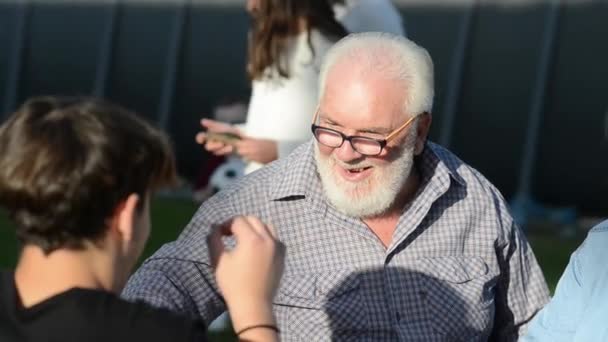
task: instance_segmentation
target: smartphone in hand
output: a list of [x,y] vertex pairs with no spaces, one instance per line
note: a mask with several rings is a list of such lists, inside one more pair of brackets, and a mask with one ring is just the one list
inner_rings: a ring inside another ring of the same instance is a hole
[[216,141],[224,143],[224,144],[233,145],[240,140],[241,140],[241,138],[238,134],[227,132],[206,132],[206,139],[212,141]]

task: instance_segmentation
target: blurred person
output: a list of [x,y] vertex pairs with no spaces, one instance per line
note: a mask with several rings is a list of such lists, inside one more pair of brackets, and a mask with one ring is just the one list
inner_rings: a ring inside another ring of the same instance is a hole
[[[204,119],[200,122],[207,132],[200,132],[196,137],[196,141],[215,155],[224,155],[235,153],[247,162],[244,173],[249,173],[272,161],[289,154],[296,147],[310,138],[310,132],[306,125],[317,102],[319,69],[322,58],[333,44],[348,33],[343,26],[335,20],[334,13],[327,0],[249,0],[246,7],[253,19],[250,37],[247,70],[252,83],[252,92],[248,107],[246,124],[241,128],[213,120]],[[208,133],[228,132],[239,136],[238,140],[231,143],[208,139]]]
[[551,342],[570,341],[574,342],[601,341],[608,341],[608,328],[605,323],[608,312],[605,305],[608,301],[608,267],[606,263],[608,255],[608,221],[605,221],[590,230],[586,239],[571,256],[570,261],[560,279],[556,288],[554,296],[546,307],[541,310],[531,323],[527,334],[520,340],[524,342],[543,341]]
[[[557,285],[554,296],[549,303],[532,321],[528,333],[522,340],[523,342],[546,341],[556,342],[565,341],[581,342],[585,341],[608,341],[608,328],[605,323],[605,318],[608,313],[605,303],[608,303],[608,267],[606,263],[608,259],[608,221],[604,221],[590,230],[585,240],[571,256],[568,264]],[[606,113],[605,133],[608,138],[608,113]]]
[[[320,72],[320,99],[311,128],[314,138],[287,157],[243,178],[234,185],[206,201],[176,241],[164,245],[143,264],[130,279],[123,293],[125,297],[147,301],[155,305],[200,316],[207,322],[217,316],[224,308],[221,294],[211,279],[211,263],[201,249],[205,242],[203,238],[216,223],[238,214],[256,215],[276,228],[277,238],[287,247],[285,273],[274,301],[274,309],[283,340],[319,340],[427,341],[515,341],[526,329],[528,323],[549,299],[546,282],[527,240],[513,219],[501,194],[486,178],[446,149],[428,141],[434,90],[432,61],[426,50],[404,37],[388,34],[364,33],[351,35],[339,42],[328,52]],[[355,275],[376,268],[385,269],[383,281]],[[404,269],[410,272],[392,272],[396,269]],[[451,289],[449,297],[442,289]]]
[[[29,100],[0,127],[0,205],[6,208],[16,225],[16,234],[23,247],[15,271],[0,271],[0,341],[205,341],[204,323],[140,303],[131,303],[116,297],[142,252],[150,232],[150,199],[155,189],[175,183],[176,173],[173,153],[165,135],[127,110],[101,100],[76,98],[40,97]],[[250,341],[278,341],[275,319],[271,311],[271,303],[282,269],[282,249],[276,242],[269,227],[254,217],[234,217],[209,233],[210,258],[213,262],[214,272],[240,338]],[[236,247],[225,249],[222,236],[232,236],[236,241]]]
[[[345,27],[349,33],[375,31],[392,33],[405,36],[405,31],[400,13],[390,0],[330,0],[329,2],[333,7],[336,19]],[[194,197],[197,202],[202,202],[218,191],[231,184],[245,172],[245,166],[241,159],[233,154],[229,154],[228,159],[223,164],[215,166],[211,165],[205,166],[204,170],[215,170],[211,173],[205,172],[202,176],[204,186],[197,186]],[[246,8],[250,13],[254,13],[258,10],[261,0],[248,0]],[[293,141],[284,145],[284,152],[279,154],[285,155],[298,145],[298,141]],[[231,110],[236,106],[240,107],[240,103],[234,103],[229,106],[220,106],[215,110]],[[204,135],[200,134],[197,138],[198,142],[204,143]],[[214,114],[214,120],[224,122],[231,121],[220,119]],[[259,165],[249,168],[248,172],[257,169]],[[223,150],[219,155],[224,156]]]
[[388,0],[329,0],[333,5],[337,20],[341,22],[349,32],[353,33],[370,32],[384,32],[404,36],[406,35],[405,29],[401,15],[392,1]]

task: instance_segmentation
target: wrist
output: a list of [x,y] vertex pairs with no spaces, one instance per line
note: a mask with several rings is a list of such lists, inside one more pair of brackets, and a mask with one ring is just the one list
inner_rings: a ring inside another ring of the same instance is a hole
[[262,301],[258,302],[250,302],[252,303],[239,302],[234,304],[228,303],[228,309],[234,330],[237,332],[248,327],[256,325],[276,325],[276,321],[272,309],[272,303],[269,301]]
[[279,330],[277,326],[272,324],[261,324],[249,326],[240,330],[235,332],[240,341],[278,341]]

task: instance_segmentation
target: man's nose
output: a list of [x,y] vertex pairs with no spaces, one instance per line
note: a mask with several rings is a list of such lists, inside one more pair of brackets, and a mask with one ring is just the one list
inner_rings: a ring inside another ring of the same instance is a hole
[[345,140],[342,145],[334,150],[336,157],[342,161],[346,162],[362,158],[363,156],[362,154],[356,151],[348,140]]

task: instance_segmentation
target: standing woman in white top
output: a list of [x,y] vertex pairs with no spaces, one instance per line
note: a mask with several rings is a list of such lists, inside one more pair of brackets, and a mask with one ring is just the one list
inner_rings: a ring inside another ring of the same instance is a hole
[[[319,68],[324,55],[335,42],[347,34],[346,30],[336,19],[332,8],[327,0],[248,0],[247,7],[254,20],[250,33],[250,43],[247,70],[252,83],[252,93],[249,104],[246,123],[243,128],[230,125],[213,120],[203,119],[201,124],[207,130],[198,134],[196,138],[197,142],[216,155],[237,154],[247,162],[245,173],[249,173],[274,160],[286,156],[298,145],[310,138],[310,123],[317,101]],[[228,132],[238,135],[240,139],[230,142],[212,139],[208,133]]]

